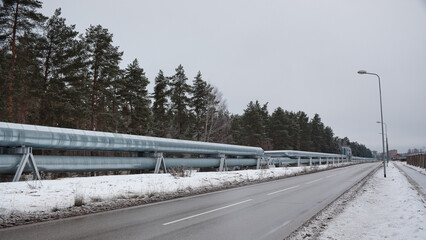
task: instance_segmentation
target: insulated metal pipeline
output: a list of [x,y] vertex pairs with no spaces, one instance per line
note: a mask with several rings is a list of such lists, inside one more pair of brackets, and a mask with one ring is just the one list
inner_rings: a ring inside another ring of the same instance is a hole
[[[155,168],[156,164],[156,158],[122,157],[98,157],[76,156],[57,156],[35,155],[34,158],[39,170],[49,172],[58,172],[101,171],[135,170],[151,170]],[[216,158],[164,158],[164,161],[168,169],[171,168],[183,167],[188,168],[198,168],[219,167],[220,163],[220,159]],[[5,174],[9,173],[10,174],[15,173],[22,156],[18,155],[0,155],[0,173]],[[257,159],[250,159],[230,158],[226,160],[226,167],[247,166],[256,166],[257,162]],[[27,166],[25,171],[29,171],[31,169]]]
[[340,158],[345,157],[345,155],[335,154],[326,153],[312,152],[303,151],[287,150],[274,150],[272,151],[265,151],[265,156],[274,157],[290,157],[295,158],[293,157],[310,158],[308,157],[317,158],[328,158],[326,157],[333,158]]
[[152,137],[92,131],[41,126],[0,122],[0,147],[19,147],[24,146],[36,149],[82,150],[99,151],[145,152],[179,153],[212,155],[223,154],[230,156],[262,157],[264,153],[263,149],[258,147],[253,147],[214,143],[212,143]]

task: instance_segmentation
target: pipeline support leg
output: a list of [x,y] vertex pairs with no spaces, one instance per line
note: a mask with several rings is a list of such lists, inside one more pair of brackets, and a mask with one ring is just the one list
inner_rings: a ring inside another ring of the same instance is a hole
[[225,155],[221,155],[220,157],[220,161],[219,172],[222,172],[225,168],[226,170],[226,159]]
[[13,182],[18,182],[28,162],[33,171],[34,176],[37,180],[41,180],[41,178],[35,161],[32,152],[32,148],[30,147],[22,147],[20,150],[22,149],[23,153],[23,156],[18,166],[17,170],[13,179]]
[[167,173],[167,170],[163,155],[162,153],[156,153],[156,157],[155,155],[157,161],[156,162],[155,170],[154,171],[155,174],[158,174],[161,167],[163,169],[164,173]]

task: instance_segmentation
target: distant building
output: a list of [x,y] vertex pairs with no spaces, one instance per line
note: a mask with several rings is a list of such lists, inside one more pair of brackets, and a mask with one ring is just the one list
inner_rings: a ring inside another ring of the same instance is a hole
[[398,153],[397,150],[393,149],[395,150],[389,150],[389,155],[390,159],[394,159],[397,158]]

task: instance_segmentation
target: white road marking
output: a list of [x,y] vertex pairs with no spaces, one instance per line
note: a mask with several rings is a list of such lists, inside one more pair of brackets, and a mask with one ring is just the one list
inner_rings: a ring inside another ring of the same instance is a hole
[[316,180],[305,183],[306,184],[310,184],[321,180],[324,178],[318,178],[320,179],[316,179]]
[[335,174],[333,174],[326,177],[324,178],[328,178],[338,175],[337,173]]
[[221,210],[238,205],[248,202],[253,200],[254,199],[250,199],[243,201],[229,205],[215,209],[208,211],[197,214],[183,218],[169,222],[163,224],[163,226],[169,225],[175,223],[187,220],[193,218],[201,216],[207,214],[215,212]]
[[273,229],[261,237],[260,239],[263,239],[267,237],[272,234],[278,230],[282,228],[291,222],[292,221],[287,221],[285,222],[279,226]]
[[301,185],[298,185],[284,189],[269,193],[266,195],[271,195],[285,191],[295,188],[299,187]]

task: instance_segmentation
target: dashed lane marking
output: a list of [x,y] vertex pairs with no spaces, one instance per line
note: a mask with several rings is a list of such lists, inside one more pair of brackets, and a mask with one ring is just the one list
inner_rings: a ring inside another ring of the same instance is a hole
[[284,189],[269,193],[266,195],[271,195],[285,191],[299,187],[301,185],[298,185]]
[[197,217],[207,214],[222,210],[228,208],[242,204],[253,200],[254,199],[250,199],[243,201],[239,202],[229,205],[215,209],[204,212],[190,216],[183,218],[179,219],[169,222],[163,224],[163,226],[169,225],[175,223],[183,221]]

